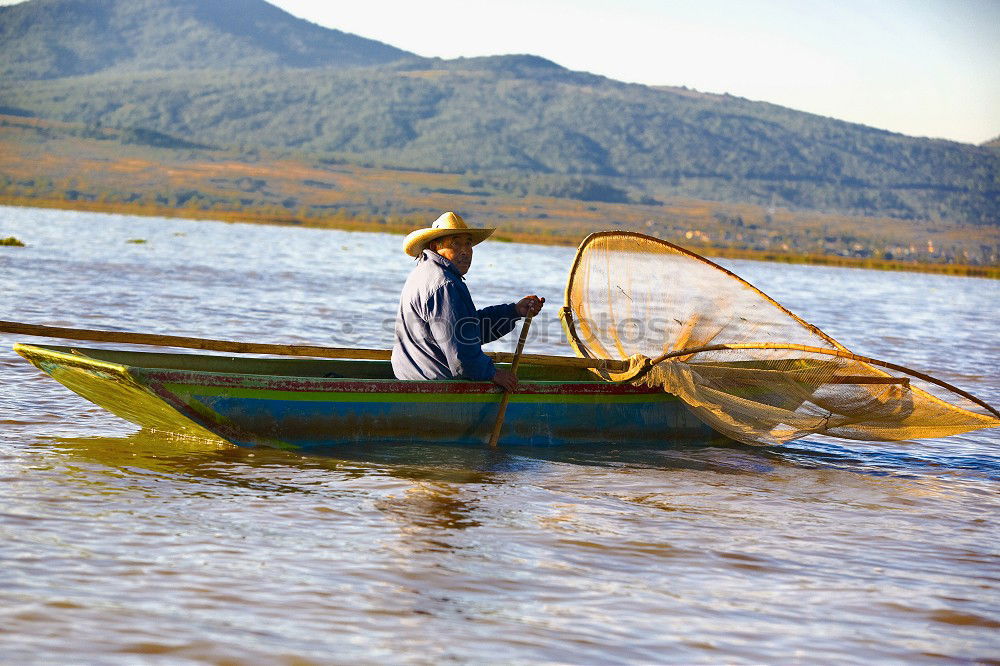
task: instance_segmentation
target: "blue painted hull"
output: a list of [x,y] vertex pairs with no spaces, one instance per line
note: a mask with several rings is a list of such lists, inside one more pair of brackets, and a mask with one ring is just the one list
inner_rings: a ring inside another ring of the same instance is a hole
[[[381,362],[244,359],[184,354],[156,354],[16,345],[18,352],[75,392],[118,415],[141,426],[187,436],[221,439],[240,445],[301,449],[374,443],[445,443],[481,445],[487,443],[499,410],[502,393],[491,383],[456,381],[401,381],[393,379],[387,364]],[[587,373],[521,366],[525,378],[510,399],[500,438],[501,446],[547,446],[612,442],[668,445],[674,441],[708,440],[719,436],[696,418],[679,399],[658,389],[593,381]]]

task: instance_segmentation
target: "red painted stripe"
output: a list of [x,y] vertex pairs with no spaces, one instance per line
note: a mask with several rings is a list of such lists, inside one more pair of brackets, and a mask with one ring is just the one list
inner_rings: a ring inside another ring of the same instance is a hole
[[[499,393],[500,389],[490,382],[459,382],[376,380],[363,381],[340,379],[239,375],[190,371],[144,370],[136,372],[154,382],[192,384],[213,387],[234,387],[297,392],[313,392],[318,391],[364,393],[385,393],[482,394]],[[661,393],[663,389],[644,386],[623,385],[608,383],[578,383],[544,384],[523,381],[517,389],[517,394],[558,395],[627,395]]]

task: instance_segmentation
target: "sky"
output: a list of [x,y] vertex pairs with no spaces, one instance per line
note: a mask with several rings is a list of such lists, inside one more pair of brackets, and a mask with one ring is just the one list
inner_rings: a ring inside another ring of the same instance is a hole
[[1000,0],[615,0],[351,0],[269,0],[290,13],[323,26],[381,41],[423,56],[449,58],[520,53],[539,55],[571,69],[586,71],[627,82],[688,87],[704,92],[730,94],[911,135],[978,143],[1000,136]]
[[684,86],[706,92],[731,94],[911,135],[978,143],[1000,136],[1000,0],[615,0],[365,0],[358,2],[331,2],[327,0],[270,0],[288,12],[321,25],[375,39],[424,56],[448,58],[515,53],[537,54],[571,69],[587,71],[623,81],[656,85]]

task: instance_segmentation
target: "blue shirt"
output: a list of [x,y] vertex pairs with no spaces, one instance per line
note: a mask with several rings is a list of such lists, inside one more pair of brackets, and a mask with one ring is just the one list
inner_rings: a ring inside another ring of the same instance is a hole
[[499,338],[511,331],[519,318],[513,303],[476,309],[469,290],[454,264],[431,250],[424,250],[403,288],[395,326],[395,339],[391,359],[395,378],[407,380],[452,379],[460,378],[477,381],[490,381],[495,373],[494,362],[482,352],[481,345]]

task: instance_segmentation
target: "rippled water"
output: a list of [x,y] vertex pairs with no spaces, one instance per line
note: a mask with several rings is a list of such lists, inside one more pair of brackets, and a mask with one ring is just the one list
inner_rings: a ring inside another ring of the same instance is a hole
[[[995,661],[1000,655],[1000,564],[997,523],[1000,500],[1000,431],[982,431],[944,440],[881,444],[806,439],[778,449],[687,443],[648,449],[615,445],[558,450],[398,446],[334,450],[323,456],[219,447],[141,432],[63,389],[9,351],[16,337],[0,335],[0,661],[15,663],[333,662],[808,663]],[[397,294],[412,263],[399,250],[399,236],[0,208],[0,236],[16,235],[28,248],[0,248],[0,319],[242,340],[386,347]],[[995,404],[1000,403],[1000,343],[996,330],[1000,283],[979,279],[730,261],[726,265],[854,350],[932,372]],[[573,250],[487,242],[480,247],[468,282],[480,306],[536,291],[551,301],[534,326],[529,351],[566,354],[555,317]]]

